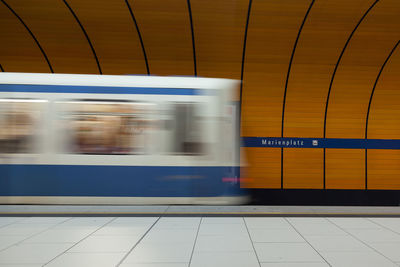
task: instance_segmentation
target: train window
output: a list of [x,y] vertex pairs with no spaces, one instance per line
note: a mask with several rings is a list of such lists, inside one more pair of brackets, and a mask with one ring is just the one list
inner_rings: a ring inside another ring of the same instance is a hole
[[201,104],[197,103],[175,103],[171,105],[172,114],[174,118],[174,123],[171,123],[173,127],[171,130],[175,133],[172,135],[173,143],[172,152],[177,154],[196,155],[200,155],[205,153],[203,138],[204,127],[202,127],[204,118],[200,113],[201,109]]
[[82,100],[78,101],[70,101],[64,103],[65,107],[62,117],[62,126],[67,134],[69,142],[68,149],[70,153],[85,154],[123,154],[144,153],[148,140],[148,129],[151,127],[149,119],[150,104],[144,103],[121,101]]
[[48,101],[44,100],[22,99],[0,99],[0,153],[10,153],[14,154],[19,153],[35,153],[36,139],[39,134],[40,128],[39,124],[42,110],[41,104]]

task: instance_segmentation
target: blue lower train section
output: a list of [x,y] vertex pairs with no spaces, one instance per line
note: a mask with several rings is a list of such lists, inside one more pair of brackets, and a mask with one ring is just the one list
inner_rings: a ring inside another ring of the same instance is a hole
[[232,196],[241,194],[239,179],[231,179],[239,177],[239,167],[223,167],[219,166],[213,167],[208,166],[188,167],[164,166],[103,166],[81,165],[13,165],[0,165],[0,196],[85,196],[108,197],[199,197]]

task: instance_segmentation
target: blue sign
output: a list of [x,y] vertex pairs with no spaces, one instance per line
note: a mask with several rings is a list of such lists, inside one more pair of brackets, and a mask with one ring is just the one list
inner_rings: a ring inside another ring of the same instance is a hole
[[292,137],[294,138],[286,137],[282,138],[278,137],[242,137],[242,147],[269,147],[292,148],[333,148],[356,149],[400,149],[400,139],[361,139],[339,138],[300,138]]

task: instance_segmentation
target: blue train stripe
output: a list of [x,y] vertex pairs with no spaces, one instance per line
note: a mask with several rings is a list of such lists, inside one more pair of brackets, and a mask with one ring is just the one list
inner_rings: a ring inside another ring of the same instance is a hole
[[112,197],[196,197],[231,196],[240,194],[240,187],[238,182],[224,182],[223,177],[239,177],[239,167],[207,167],[146,166],[102,166],[80,165],[0,165],[0,196],[89,196]]
[[209,90],[188,88],[167,88],[145,87],[122,87],[100,86],[81,86],[59,85],[38,85],[16,84],[0,84],[0,92],[13,92],[56,93],[85,93],[108,94],[139,94],[162,95],[197,95],[212,94],[213,90]]
[[361,139],[339,138],[298,138],[294,137],[292,138],[288,137],[284,138],[274,137],[242,137],[242,147],[272,147],[295,148],[332,148],[355,149],[400,149],[400,139]]

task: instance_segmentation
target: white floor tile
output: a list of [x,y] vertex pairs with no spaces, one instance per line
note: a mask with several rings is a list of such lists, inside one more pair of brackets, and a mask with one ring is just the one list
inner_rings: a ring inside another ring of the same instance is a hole
[[96,231],[93,235],[112,235],[114,236],[119,235],[123,236],[132,235],[130,236],[144,235],[149,228],[151,226],[132,226],[121,224],[114,224],[112,225],[107,225]]
[[260,262],[325,262],[312,247],[306,243],[255,243],[254,245]]
[[316,250],[321,251],[371,251],[371,249],[367,246],[361,242],[350,236],[307,236],[306,239]]
[[306,236],[343,236],[348,235],[347,233],[339,228],[332,224],[326,223],[316,224],[318,223],[310,224],[298,223],[300,224],[293,224],[293,226],[301,235]]
[[27,218],[22,217],[0,217],[0,227],[2,227],[9,224],[18,222]]
[[120,260],[124,257],[125,253],[65,253],[56,259],[46,266],[53,267],[70,267],[74,266],[79,267],[77,266],[94,267],[105,267],[116,266]]
[[301,267],[328,267],[329,265],[325,262],[291,262],[293,263],[284,262],[280,263],[274,262],[272,263],[261,263],[261,267]]
[[0,264],[0,267],[41,267],[44,265],[40,264],[11,264],[13,265],[5,264],[6,265]]
[[321,217],[290,217],[285,219],[291,222],[289,223],[298,224],[324,224],[329,223],[325,218]]
[[25,241],[25,243],[75,243],[81,240],[91,234],[93,231],[89,230],[71,229],[56,229],[52,228],[30,238]]
[[58,255],[62,253],[74,244],[68,243],[62,243],[52,244],[48,243],[44,244],[25,244],[21,243],[21,244],[13,246],[1,252],[0,253],[0,264],[43,264],[49,261]]
[[389,230],[383,229],[348,229],[348,232],[355,236],[361,240],[367,243],[386,242],[400,242],[400,234],[395,233]]
[[23,236],[13,235],[15,236],[9,235],[11,236],[0,236],[0,250],[2,250],[25,239],[25,237]]
[[242,217],[206,217],[202,219],[202,224],[243,224],[244,222]]
[[53,224],[23,224],[16,223],[0,228],[0,236],[5,235],[19,235],[28,237],[41,232],[54,226]]
[[153,230],[153,229],[147,233],[145,237],[142,239],[141,243],[190,243],[194,242],[197,233],[197,229],[161,229]]
[[139,240],[142,236],[135,236],[137,237],[131,236],[90,236],[84,240],[73,247],[69,252],[98,253],[102,252],[107,253],[128,252]]
[[58,224],[68,220],[69,219],[71,219],[68,217],[29,217],[31,218],[26,218],[18,222],[18,223],[23,224]]
[[151,226],[158,218],[159,217],[119,217],[109,224],[111,225],[122,224],[123,224],[131,226],[140,226],[147,225]]
[[361,252],[357,251],[351,252],[348,251],[344,252],[335,252],[332,251],[328,252],[321,252],[322,256],[333,266],[358,266],[363,267],[367,266],[376,267],[396,266],[396,265],[384,257],[375,252]]
[[290,224],[283,218],[274,217],[268,218],[257,218],[247,217],[245,219],[247,226],[249,229],[254,228],[258,228],[279,229],[285,229],[292,228]]
[[305,242],[305,241],[293,228],[283,229],[266,229],[260,228],[262,229],[249,229],[250,234],[253,242]]
[[351,228],[360,229],[377,229],[381,228],[380,226],[366,219],[362,218],[329,218],[329,220],[338,226],[345,229],[353,229]]
[[370,243],[369,245],[384,255],[389,258],[393,261],[400,262],[400,242],[389,242],[385,243]]
[[221,224],[201,224],[200,227],[199,231],[199,235],[226,235],[230,236],[237,235],[247,235],[248,237],[248,233],[246,228],[244,224],[225,224],[227,225]]
[[241,251],[239,252],[200,252],[194,253],[191,263],[191,267],[235,267],[260,267],[255,254],[252,250],[251,252],[245,251]]
[[188,267],[189,265],[189,263],[167,263],[163,262],[165,263],[133,263],[121,264],[120,267]]
[[107,217],[75,217],[77,218],[72,218],[72,219],[60,224],[56,227],[100,227],[107,223],[111,221],[115,218]]
[[152,229],[182,229],[186,228],[190,229],[194,228],[198,229],[201,218],[181,217],[163,217],[154,225]]
[[149,244],[144,244],[140,243],[128,256],[123,263],[157,263],[169,262],[173,263],[180,262],[189,262],[191,255],[193,247],[193,243],[176,243],[170,244],[166,243],[162,244],[157,243]]
[[379,224],[382,227],[386,227],[398,233],[400,233],[400,218],[368,218],[369,220]]
[[200,251],[212,252],[225,251],[253,251],[253,245],[248,237],[228,236],[211,235],[209,236],[199,236],[196,241],[195,252]]

